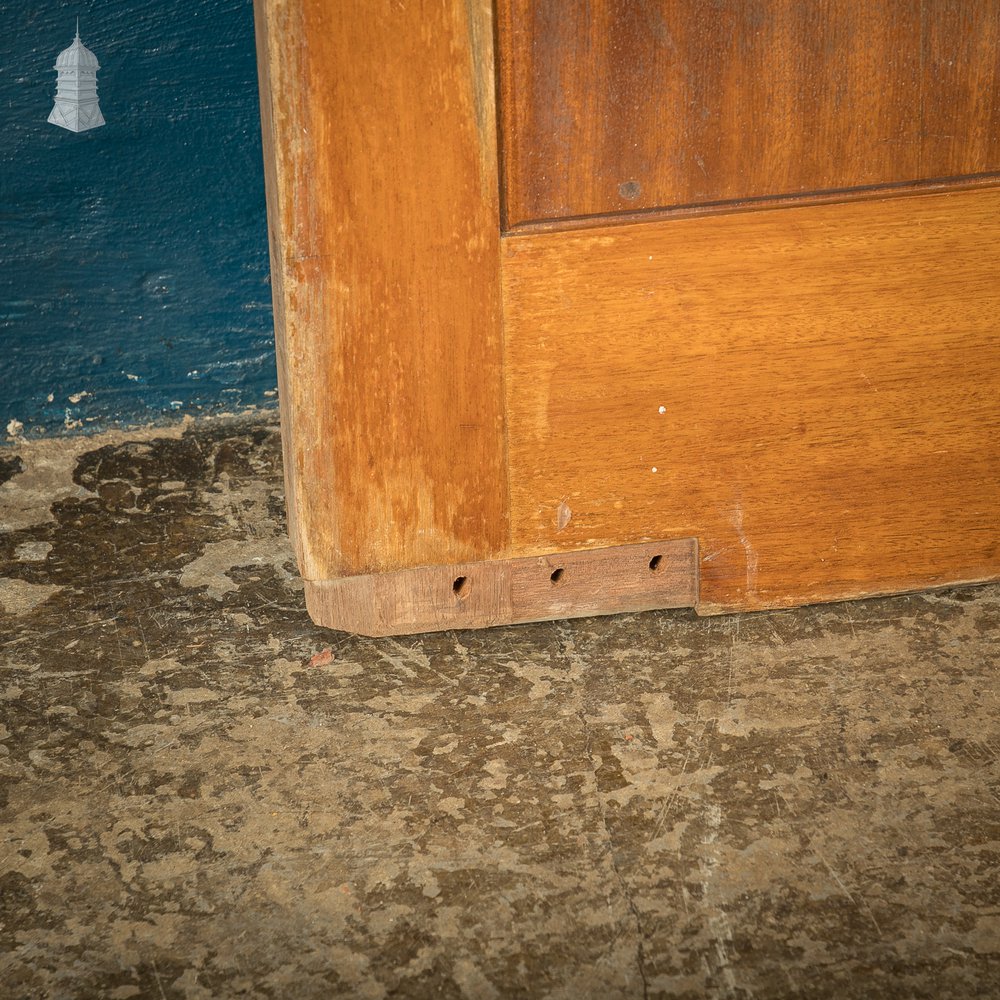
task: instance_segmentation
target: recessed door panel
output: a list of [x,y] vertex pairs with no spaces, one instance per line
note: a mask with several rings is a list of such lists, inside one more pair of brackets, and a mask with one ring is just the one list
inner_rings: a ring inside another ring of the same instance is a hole
[[499,6],[500,82],[506,225],[674,207],[768,199],[950,179],[1000,171],[1000,0],[589,0],[501,0]]

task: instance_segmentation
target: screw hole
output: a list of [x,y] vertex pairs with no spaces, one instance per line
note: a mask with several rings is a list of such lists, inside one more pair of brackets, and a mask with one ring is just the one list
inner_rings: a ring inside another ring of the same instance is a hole
[[657,554],[652,557],[649,562],[649,567],[650,571],[655,572],[659,570],[662,560],[662,555]]
[[464,576],[458,576],[453,583],[453,590],[457,597],[463,597],[467,589],[467,578]]
[[550,579],[553,585],[558,584],[561,580],[564,574],[564,569],[561,567],[554,570],[550,575]]

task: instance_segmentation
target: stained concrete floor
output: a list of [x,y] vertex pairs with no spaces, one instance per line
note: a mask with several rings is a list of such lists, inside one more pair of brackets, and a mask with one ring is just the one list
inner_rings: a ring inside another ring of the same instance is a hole
[[1000,587],[971,588],[786,612],[702,620],[685,611],[379,641],[321,630],[308,623],[284,530],[278,435],[270,425],[240,423],[62,441],[20,442],[0,454],[0,995],[19,998],[422,997],[982,997],[1000,995]]

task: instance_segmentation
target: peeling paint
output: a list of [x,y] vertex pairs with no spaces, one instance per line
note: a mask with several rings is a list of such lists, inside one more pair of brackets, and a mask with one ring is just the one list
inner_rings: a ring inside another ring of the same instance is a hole
[[[4,113],[4,141],[0,148],[0,187],[4,222],[0,238],[0,333],[4,346],[4,379],[0,391],[0,422],[10,435],[75,434],[168,418],[171,410],[201,414],[273,403],[263,394],[276,383],[252,5],[248,0],[178,0],[168,4],[131,0],[110,4],[101,0],[24,0],[0,6],[0,36],[5,40],[0,98]],[[77,134],[45,124],[56,88],[52,64],[71,36],[78,16],[88,45],[100,54],[100,98],[107,125]],[[205,373],[199,380],[186,376],[194,368]]]
[[[0,533],[0,634],[0,976],[8,991],[24,997],[431,997],[618,998],[651,997],[985,998],[999,993],[996,788],[1000,779],[1000,585],[705,620],[684,610],[375,640],[315,628],[305,615],[285,539],[279,433],[269,423],[199,423],[169,432],[21,443],[0,456],[30,488],[34,514]],[[20,559],[48,545],[44,561]]]
[[0,612],[16,617],[29,613],[61,590],[58,586],[32,583],[18,579],[0,578]]

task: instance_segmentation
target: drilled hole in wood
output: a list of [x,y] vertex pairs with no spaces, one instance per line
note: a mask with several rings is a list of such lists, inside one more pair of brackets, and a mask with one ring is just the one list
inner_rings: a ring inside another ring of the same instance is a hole
[[565,570],[561,567],[554,570],[550,575],[550,579],[553,585],[558,584],[561,580]]
[[662,555],[657,554],[652,557],[649,562],[649,569],[654,572],[658,571],[661,565],[662,559]]
[[458,576],[453,583],[453,590],[457,597],[464,597],[468,588],[468,582],[466,576]]

